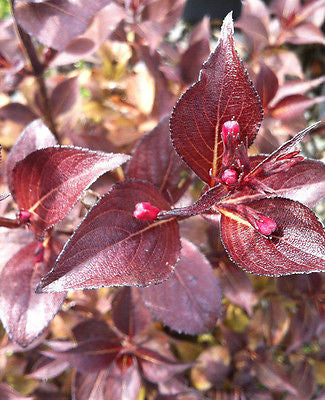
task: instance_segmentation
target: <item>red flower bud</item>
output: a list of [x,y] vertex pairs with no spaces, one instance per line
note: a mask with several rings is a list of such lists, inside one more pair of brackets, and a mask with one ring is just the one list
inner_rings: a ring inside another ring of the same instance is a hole
[[30,222],[31,213],[29,211],[21,210],[20,210],[18,214],[18,217],[20,222],[25,224],[29,222]]
[[135,218],[142,220],[155,220],[157,216],[160,211],[157,207],[153,206],[148,202],[143,202],[141,203],[137,203],[135,207],[135,210],[133,214]]
[[228,121],[223,124],[222,129],[222,134],[223,142],[226,144],[230,143],[228,142],[229,138],[232,143],[237,143],[239,138],[239,131],[240,131],[238,122],[236,121]]
[[42,243],[39,243],[37,246],[37,247],[34,254],[34,262],[36,263],[43,262],[44,260],[44,249],[45,249]]
[[269,235],[273,233],[276,230],[277,226],[275,222],[271,219],[262,215],[259,215],[259,221],[258,219],[255,221],[256,225],[258,231],[264,235]]
[[236,170],[230,169],[226,169],[223,173],[221,178],[223,182],[227,185],[235,185],[238,181],[238,174]]

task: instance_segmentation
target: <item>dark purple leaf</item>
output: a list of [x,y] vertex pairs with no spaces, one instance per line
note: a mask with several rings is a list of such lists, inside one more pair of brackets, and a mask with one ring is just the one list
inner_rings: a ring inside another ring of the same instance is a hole
[[[283,171],[273,175],[265,176],[259,176],[259,180],[268,187],[273,190],[276,195],[297,201],[309,207],[313,207],[318,202],[325,196],[325,182],[324,178],[325,174],[325,164],[320,161],[312,160],[304,160],[292,166],[291,166],[289,171]],[[255,196],[259,196],[255,193],[251,192],[251,196],[244,192],[243,191],[242,196],[243,198],[249,196],[252,201]],[[265,157],[261,156],[257,156],[250,160],[254,162],[258,160],[261,162]]]
[[286,97],[281,100],[270,109],[271,117],[282,120],[289,120],[298,116],[302,114],[306,110],[316,104],[324,102],[325,97],[321,96],[313,98],[309,98],[301,94],[297,94]]
[[191,373],[191,379],[196,388],[200,390],[207,390],[214,386],[218,387],[222,387],[231,369],[230,366],[231,358],[227,347],[218,345],[216,346],[210,347],[204,351],[200,354],[196,361],[196,365],[192,368]]
[[179,257],[180,246],[177,222],[173,219],[161,221],[141,221],[133,216],[135,205],[140,202],[149,202],[160,209],[168,209],[169,205],[152,185],[139,181],[127,181],[118,184],[92,208],[65,247],[52,271],[41,282],[39,289],[46,291],[58,291],[81,288],[97,288],[103,286],[142,285],[161,282],[169,277]]
[[138,367],[135,360],[132,365],[127,368],[124,372],[115,361],[108,370],[106,382],[105,393],[104,400],[137,400],[138,398],[141,387],[141,377],[139,373]]
[[165,117],[160,122],[155,129],[144,136],[136,147],[131,160],[128,164],[126,174],[128,178],[135,178],[148,181],[156,186],[168,202],[174,203],[183,195],[191,181],[189,169],[181,160],[173,148],[171,143],[169,131],[169,118]]
[[266,108],[275,95],[279,87],[278,80],[274,72],[265,64],[261,63],[259,72],[256,78],[255,87],[260,97],[262,104],[263,108]]
[[295,396],[297,395],[297,391],[294,385],[290,381],[286,374],[284,369],[282,365],[273,361],[267,360],[263,361],[255,362],[254,366],[255,368],[257,377],[260,382],[269,389],[275,392],[281,392],[285,391]]
[[42,148],[53,146],[57,144],[55,137],[53,135],[40,119],[39,119],[32,122],[23,130],[14,146],[12,148],[7,158],[5,167],[5,171],[7,178],[8,185],[11,192],[13,192],[13,186],[12,175],[14,167],[16,163],[24,159],[28,155],[33,152]]
[[169,280],[159,285],[141,289],[141,294],[147,306],[155,317],[169,327],[174,330],[191,334],[197,334],[210,331],[214,328],[217,319],[221,311],[221,295],[219,285],[211,266],[206,259],[193,244],[183,238],[182,245],[181,258],[173,274]]
[[34,3],[24,0],[16,0],[14,9],[15,15],[19,24],[26,32],[33,36],[44,45],[51,47],[57,50],[62,50],[72,39],[85,32],[92,18],[98,11],[109,3],[109,0],[94,0],[90,2],[86,0],[77,0],[73,1],[67,0],[51,0],[41,3]]
[[248,141],[248,146],[253,142],[262,119],[262,110],[260,101],[234,48],[233,36],[233,26],[231,14],[228,14],[224,21],[218,46],[204,65],[200,75],[200,80],[186,92],[182,96],[176,106],[172,115],[171,122],[172,141],[176,150],[183,159],[203,181],[214,187],[214,182],[209,173],[212,169],[212,175],[217,177],[220,169],[223,150],[223,144],[221,138],[221,129],[224,122],[234,119],[238,121],[240,127],[241,137],[244,142]]
[[210,20],[206,15],[202,20],[192,31],[189,40],[189,45],[186,51],[182,54],[179,66],[181,71],[181,75],[182,79],[186,84],[190,84],[198,79],[198,75],[203,63],[209,55],[210,51]]
[[3,269],[0,278],[0,316],[3,324],[10,337],[16,342],[22,346],[26,346],[32,342],[47,326],[59,310],[65,297],[64,293],[56,294],[43,294],[39,295],[35,293],[35,288],[41,277],[45,275],[53,265],[61,246],[56,241],[51,244],[45,249],[44,258],[44,262],[34,263],[35,252],[38,247],[38,242],[32,242],[13,256]]
[[294,396],[290,394],[286,397],[286,400],[310,400],[314,393],[316,385],[314,371],[312,366],[305,360],[296,364],[291,378],[292,383],[297,390],[298,394]]
[[133,352],[135,356],[137,356],[144,377],[148,380],[154,383],[163,382],[169,379],[176,374],[180,373],[191,367],[193,365],[190,363],[182,363],[171,360],[165,357],[154,351],[147,348],[142,347]]
[[12,103],[6,104],[6,105],[0,108],[0,119],[9,120],[14,122],[25,126],[37,118],[37,115],[26,106],[22,104],[14,102]]
[[159,217],[172,216],[182,216],[187,217],[192,216],[206,212],[215,204],[218,202],[228,194],[228,190],[226,189],[224,185],[219,185],[210,189],[201,196],[198,201],[191,205],[186,207],[180,208],[175,208],[168,211],[162,211],[159,215]]
[[71,110],[71,109],[77,101],[79,96],[79,86],[77,77],[73,77],[62,81],[55,87],[52,93],[50,101],[51,103],[53,116],[56,117],[67,112]]
[[50,358],[67,362],[81,372],[86,373],[92,373],[107,368],[113,361],[122,349],[120,342],[115,343],[102,339],[97,340],[90,340],[79,344],[75,347],[65,351],[60,352],[58,351],[43,351],[42,354]]
[[307,273],[321,271],[325,271],[325,237],[322,225],[310,209],[299,203],[291,200],[279,198],[271,198],[250,202],[249,206],[255,211],[275,221],[277,228],[271,236],[265,236],[253,228],[251,224],[235,213],[225,212],[221,218],[221,234],[224,245],[232,260],[248,272],[262,275],[273,276],[286,275],[296,273]]
[[55,360],[48,358],[42,355],[33,366],[32,371],[28,376],[35,379],[44,380],[51,379],[56,377],[61,374],[69,367],[69,363],[65,361],[59,360]]
[[277,291],[283,295],[299,299],[303,296],[312,297],[317,295],[322,292],[322,274],[318,273],[312,273],[307,275],[297,275],[281,277],[275,280]]
[[19,209],[28,210],[32,215],[30,219],[33,231],[38,235],[64,218],[86,188],[90,186],[99,176],[114,169],[128,160],[129,156],[123,154],[101,153],[78,148],[61,146],[63,147],[51,147],[33,152],[15,166],[13,173],[13,193],[17,202]]
[[220,283],[224,296],[228,298],[231,302],[245,309],[250,316],[252,313],[252,308],[256,302],[251,282],[247,275],[230,262],[225,264],[221,262],[218,266],[217,270]]
[[149,326],[151,321],[150,314],[143,302],[138,289],[134,287],[125,287],[119,291],[113,301],[112,308],[112,316],[114,324],[120,331],[126,335],[133,336],[139,334]]
[[96,373],[88,373],[82,374],[77,371],[72,382],[72,388],[71,388],[73,400],[107,400],[104,396],[105,387],[108,374],[108,369],[104,369]]
[[86,341],[93,339],[93,340],[98,339],[109,339],[113,341],[117,339],[117,337],[109,328],[106,322],[102,320],[92,319],[88,319],[81,322],[74,327],[72,331],[75,339],[78,343]]

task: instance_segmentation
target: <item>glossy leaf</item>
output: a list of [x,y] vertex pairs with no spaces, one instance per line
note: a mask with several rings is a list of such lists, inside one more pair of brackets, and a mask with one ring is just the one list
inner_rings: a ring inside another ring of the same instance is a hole
[[5,171],[7,178],[8,185],[11,192],[13,192],[13,184],[12,175],[14,167],[16,163],[24,159],[28,155],[33,152],[42,148],[53,146],[57,144],[55,137],[53,135],[43,122],[39,118],[29,124],[22,132],[19,137],[15,144],[12,148],[7,158],[5,167]]
[[52,93],[50,101],[53,109],[53,116],[55,117],[70,111],[78,99],[80,90],[77,77],[73,77],[62,81],[55,87]]
[[39,288],[50,292],[81,288],[97,288],[102,286],[147,285],[153,282],[157,283],[167,279],[173,270],[179,256],[180,246],[177,222],[173,220],[157,221],[143,221],[136,219],[133,215],[136,203],[147,201],[160,209],[168,209],[169,207],[167,203],[152,185],[139,181],[127,181],[117,185],[92,208],[65,247],[53,269],[42,281]]
[[148,181],[156,186],[169,203],[174,203],[183,195],[191,181],[189,169],[181,160],[173,148],[171,143],[169,131],[169,118],[166,117],[159,122],[156,128],[143,137],[136,147],[131,160],[128,164],[126,174],[128,178],[135,178]]
[[110,365],[122,348],[119,342],[114,343],[103,339],[99,339],[97,340],[90,340],[79,344],[73,348],[62,352],[56,351],[43,351],[42,354],[48,357],[67,362],[81,372],[86,373],[92,373],[104,369]]
[[140,333],[148,327],[151,321],[149,312],[142,300],[138,289],[134,287],[125,287],[127,288],[122,288],[114,299],[112,306],[112,316],[115,326],[126,335],[134,336]]
[[16,0],[14,9],[15,15],[19,24],[26,32],[35,37],[38,41],[47,46],[61,51],[72,39],[85,32],[94,14],[110,2],[107,0],[94,0],[90,2],[83,0],[77,0],[72,2],[68,0],[51,0],[40,3],[34,3],[24,0]]
[[322,225],[310,209],[297,202],[291,200],[279,198],[274,198],[254,201],[249,203],[249,207],[276,222],[277,228],[272,237],[266,237],[254,229],[247,221],[242,219],[235,214],[223,214],[221,218],[221,234],[224,245],[232,260],[248,272],[261,275],[274,276],[288,275],[295,273],[307,273],[321,271],[325,271],[325,237]]
[[3,324],[10,337],[16,342],[22,346],[28,346],[44,330],[59,310],[65,298],[65,294],[61,293],[57,294],[45,294],[39,295],[35,293],[35,288],[41,277],[45,275],[52,266],[60,249],[58,243],[54,243],[52,247],[45,249],[44,262],[34,263],[35,252],[38,247],[38,242],[32,242],[26,246],[12,257],[2,271],[0,278],[0,316]]
[[109,171],[114,169],[129,159],[129,156],[123,154],[103,153],[88,151],[84,149],[62,146],[64,147],[51,147],[33,152],[15,166],[13,173],[13,181],[14,195],[18,204],[19,209],[27,210],[32,213],[31,219],[32,230],[38,235],[61,220],[67,214],[86,188],[90,186],[99,176]]
[[221,311],[221,294],[218,282],[215,276],[210,264],[194,245],[183,238],[182,243],[181,257],[173,275],[170,279],[160,285],[147,287],[141,290],[141,294],[147,306],[155,317],[173,330],[190,334],[198,334],[212,330]]
[[182,96],[176,106],[171,118],[171,131],[173,144],[177,152],[202,180],[209,184],[214,185],[209,173],[211,168],[213,176],[217,176],[220,169],[223,150],[223,146],[221,138],[221,129],[224,122],[234,119],[238,121],[241,132],[241,138],[250,145],[254,139],[262,119],[262,110],[260,101],[235,50],[233,40],[233,26],[231,14],[228,14],[224,21],[218,46],[204,65],[201,71],[199,81],[186,92]]

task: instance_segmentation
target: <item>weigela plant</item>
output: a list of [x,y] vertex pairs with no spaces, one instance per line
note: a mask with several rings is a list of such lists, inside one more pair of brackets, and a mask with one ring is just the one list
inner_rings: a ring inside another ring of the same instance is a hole
[[[139,387],[141,369],[145,378],[157,383],[157,374],[164,373],[166,378],[176,371],[183,371],[188,366],[168,361],[139,342],[137,334],[118,321],[118,313],[124,310],[121,304],[135,308],[142,302],[137,318],[147,320],[147,307],[157,319],[177,331],[196,334],[212,330],[221,310],[221,296],[218,281],[209,262],[193,244],[179,235],[179,221],[200,214],[218,230],[229,257],[242,269],[260,275],[275,276],[325,271],[325,239],[322,225],[310,208],[325,195],[325,166],[321,162],[305,159],[299,152],[298,145],[314,125],[301,132],[270,155],[249,156],[249,149],[257,134],[263,118],[263,111],[259,97],[234,47],[232,18],[229,14],[224,21],[218,45],[202,69],[198,81],[183,94],[170,117],[163,118],[155,129],[144,137],[135,148],[132,158],[124,154],[104,153],[66,146],[58,146],[54,137],[44,124],[37,120],[28,125],[11,151],[6,162],[6,174],[9,188],[19,210],[16,221],[1,217],[1,225],[12,228],[27,226],[33,234],[23,231],[25,243],[2,270],[0,282],[0,317],[11,339],[26,347],[43,331],[60,308],[65,298],[65,291],[72,289],[92,289],[107,286],[149,286],[138,290],[127,289],[113,305],[114,321],[120,334],[103,340],[99,337],[87,341],[83,335],[76,347],[45,354],[73,365],[83,374],[91,361],[96,374],[114,363],[116,369],[122,372],[124,363],[132,367]],[[126,179],[118,183],[92,207],[63,248],[55,232],[55,225],[63,219],[85,190],[101,175],[118,167],[128,161],[124,173]],[[184,207],[174,206],[182,199],[195,174],[206,184],[201,196],[194,204]],[[163,369],[149,378],[143,365],[156,364]],[[88,356],[92,350],[103,351],[103,356]],[[16,283],[12,286],[6,285],[9,280]],[[140,323],[139,334],[145,328]],[[168,133],[170,122],[171,140]]]

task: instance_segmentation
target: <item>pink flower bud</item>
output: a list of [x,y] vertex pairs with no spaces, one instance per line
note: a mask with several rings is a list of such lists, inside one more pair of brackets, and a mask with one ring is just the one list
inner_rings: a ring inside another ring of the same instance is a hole
[[222,127],[222,135],[223,141],[224,143],[228,143],[229,138],[232,143],[237,143],[239,138],[239,131],[240,131],[238,122],[236,121],[228,121],[224,123]]
[[237,183],[238,181],[238,174],[236,170],[230,169],[226,169],[223,173],[221,178],[223,182],[227,185],[233,185]]
[[44,260],[44,247],[42,243],[39,243],[37,246],[37,247],[34,254],[34,262],[36,263],[43,262]]
[[25,224],[29,222],[30,222],[31,213],[29,211],[21,210],[20,210],[18,214],[18,217],[20,222]]
[[258,219],[255,221],[258,231],[264,235],[269,235],[273,233],[276,230],[277,226],[275,222],[271,219],[260,214],[259,217],[259,221]]
[[135,218],[142,220],[155,220],[157,216],[160,211],[157,207],[153,206],[148,202],[143,202],[141,203],[137,203],[135,207],[135,210],[133,214]]

